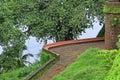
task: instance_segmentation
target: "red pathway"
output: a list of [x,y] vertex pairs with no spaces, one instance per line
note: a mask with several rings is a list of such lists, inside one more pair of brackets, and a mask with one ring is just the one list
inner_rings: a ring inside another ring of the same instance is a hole
[[97,38],[99,39],[94,38],[92,39],[87,39],[75,41],[76,40],[71,41],[57,42],[59,43],[47,45],[45,48],[47,48],[51,46],[52,46],[50,50],[49,48],[49,50],[60,55],[60,60],[54,65],[44,74],[37,80],[52,80],[52,77],[58,74],[64,70],[65,68],[76,60],[77,56],[84,52],[86,49],[91,48],[97,48],[104,49],[104,39],[102,38]]

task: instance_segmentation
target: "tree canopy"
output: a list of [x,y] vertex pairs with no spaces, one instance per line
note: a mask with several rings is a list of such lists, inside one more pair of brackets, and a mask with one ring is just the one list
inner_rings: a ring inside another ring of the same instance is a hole
[[44,8],[42,8],[38,9],[38,15],[39,19],[35,24],[29,25],[29,32],[32,33],[33,36],[37,36],[39,38],[51,39],[51,38],[56,40],[57,41],[66,40],[70,40],[75,38],[83,32],[85,32],[85,29],[88,28],[93,27],[93,23],[95,19],[96,16],[100,22],[101,23],[103,23],[104,22],[103,13],[102,11],[105,0],[84,0],[86,1],[78,0],[56,0],[49,1],[43,3],[45,4]]

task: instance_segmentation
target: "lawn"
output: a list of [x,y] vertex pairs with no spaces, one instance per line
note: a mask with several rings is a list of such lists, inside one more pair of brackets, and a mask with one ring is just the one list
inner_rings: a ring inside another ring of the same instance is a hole
[[[83,53],[84,54],[79,55],[78,59],[72,64],[65,69],[67,70],[65,70],[60,74],[52,78],[54,79],[51,80],[105,80],[103,79],[109,80],[109,70],[110,72],[112,68],[111,67],[115,64],[113,63],[115,58],[116,58],[116,55],[120,52],[117,50],[112,50],[110,51],[106,50],[102,50],[102,51],[98,49],[89,49],[87,50]],[[116,80],[118,79],[113,79]],[[111,80],[113,80],[112,78]]]

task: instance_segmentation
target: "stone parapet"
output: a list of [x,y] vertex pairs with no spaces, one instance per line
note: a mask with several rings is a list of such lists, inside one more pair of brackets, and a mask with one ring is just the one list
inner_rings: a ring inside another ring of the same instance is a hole
[[117,2],[117,0],[114,2],[110,1],[112,2],[108,1],[110,2],[107,1],[105,5],[104,10],[103,10],[105,14],[105,48],[108,49],[116,49],[117,48],[116,44],[117,40],[117,37],[120,33],[120,2]]

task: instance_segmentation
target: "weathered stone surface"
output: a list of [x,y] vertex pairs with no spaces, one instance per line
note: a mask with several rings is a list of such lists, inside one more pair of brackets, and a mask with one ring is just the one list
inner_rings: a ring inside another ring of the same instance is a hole
[[[120,12],[114,12],[110,11],[109,13],[109,11],[104,13],[106,14],[105,19],[106,17],[105,22],[105,48],[108,49],[117,49],[116,43],[117,41],[117,37],[120,33]],[[118,0],[115,1],[118,3],[110,2],[106,2],[106,6],[109,8],[111,8],[111,6],[118,7],[116,8],[120,7],[120,2],[118,2]],[[116,0],[112,0],[110,1],[114,1]]]

